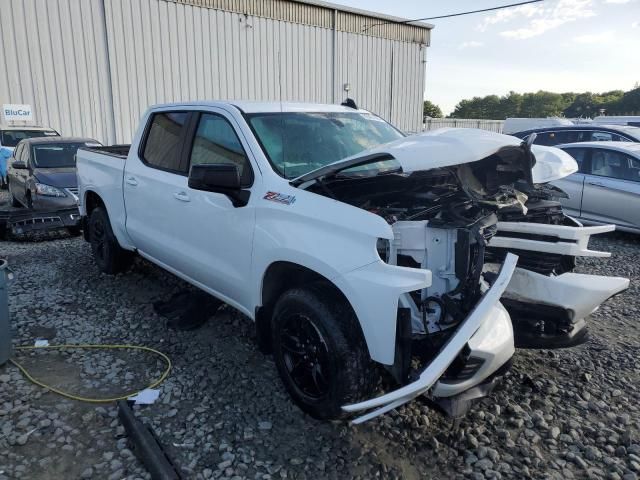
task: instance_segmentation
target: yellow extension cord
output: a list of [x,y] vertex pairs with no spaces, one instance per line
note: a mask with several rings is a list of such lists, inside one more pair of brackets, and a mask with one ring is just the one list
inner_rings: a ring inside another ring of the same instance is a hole
[[[154,388],[163,382],[168,375],[172,367],[171,361],[164,353],[148,347],[129,345],[63,345],[43,346],[39,347],[33,346],[24,346],[16,347],[15,350],[29,350],[52,349],[62,350],[63,349],[103,349],[107,350],[122,349],[137,350],[150,352],[161,357],[166,363],[167,367],[159,379],[155,381],[146,388]],[[69,399],[91,403],[108,403],[126,399],[143,391],[139,390],[114,398],[89,398],[83,397],[69,393],[48,385],[36,379],[29,373],[27,369],[12,358],[8,360],[21,371],[28,380],[41,387],[49,390]]]

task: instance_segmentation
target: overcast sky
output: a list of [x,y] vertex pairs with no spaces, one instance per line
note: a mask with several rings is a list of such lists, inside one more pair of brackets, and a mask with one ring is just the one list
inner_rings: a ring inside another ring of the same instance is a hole
[[[425,97],[439,105],[445,114],[450,113],[460,99],[491,94],[503,95],[512,90],[517,92],[536,91],[542,89],[552,91],[598,92],[616,89],[629,90],[640,80],[640,0],[546,0],[539,3],[487,13],[430,21],[435,25],[427,55],[427,67]],[[455,1],[433,0],[333,0],[337,3],[407,18],[427,17],[514,3],[520,0],[459,0]]]

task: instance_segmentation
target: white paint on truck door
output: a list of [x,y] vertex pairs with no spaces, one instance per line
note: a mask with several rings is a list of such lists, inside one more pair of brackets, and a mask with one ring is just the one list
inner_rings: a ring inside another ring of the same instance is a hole
[[[175,216],[175,242],[185,246],[181,254],[184,258],[186,272],[191,278],[217,292],[223,297],[250,310],[252,302],[251,289],[246,287],[251,278],[251,266],[253,238],[255,225],[255,209],[251,200],[247,206],[235,207],[226,194],[196,190],[187,188],[185,192],[191,200],[183,215]],[[226,117],[221,111],[201,113],[192,141],[185,150],[187,164],[233,163],[239,167],[243,186],[248,188],[260,179],[254,177],[247,153],[248,149],[243,147],[232,120]]]
[[188,246],[182,245],[175,234],[179,217],[186,215],[190,203],[176,198],[177,194],[187,190],[187,177],[185,172],[180,170],[181,155],[187,122],[190,117],[189,112],[160,112],[153,115],[141,148],[139,152],[131,151],[126,163],[123,181],[124,196],[127,215],[126,224],[127,232],[139,251],[179,271],[185,271],[184,249]]

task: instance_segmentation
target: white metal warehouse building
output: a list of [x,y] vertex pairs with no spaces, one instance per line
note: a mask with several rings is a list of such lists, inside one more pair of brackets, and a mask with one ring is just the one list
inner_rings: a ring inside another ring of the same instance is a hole
[[105,143],[129,143],[142,113],[149,105],[166,102],[205,99],[279,100],[338,103],[346,98],[345,83],[351,87],[348,94],[359,106],[373,111],[405,131],[421,130],[426,57],[432,26],[424,23],[398,23],[401,19],[317,1],[277,0],[0,0],[0,104],[28,104],[32,106],[35,123],[55,128],[63,134],[93,137]]

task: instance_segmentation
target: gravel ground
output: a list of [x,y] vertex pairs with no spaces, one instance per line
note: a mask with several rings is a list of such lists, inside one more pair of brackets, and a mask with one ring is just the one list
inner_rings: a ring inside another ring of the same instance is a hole
[[[585,345],[568,350],[518,351],[501,390],[476,404],[461,422],[452,422],[417,401],[357,428],[342,422],[322,423],[305,416],[290,401],[279,380],[272,359],[256,350],[252,322],[224,306],[200,329],[190,332],[169,331],[151,304],[186,288],[184,283],[141,259],[126,274],[113,277],[98,273],[84,240],[60,234],[33,241],[0,241],[0,256],[8,258],[16,277],[9,293],[15,345],[32,345],[35,338],[48,338],[52,344],[125,343],[155,347],[170,356],[174,365],[169,379],[161,386],[161,398],[153,406],[135,407],[138,416],[152,426],[187,478],[311,479],[334,478],[600,478],[633,480],[640,474],[639,313],[638,286],[640,244],[637,237],[617,233],[593,240],[594,247],[613,251],[612,259],[581,259],[579,271],[631,277],[633,286],[625,293],[611,300],[591,318],[592,339]],[[29,383],[13,365],[0,366],[0,479],[151,478],[132,452],[112,404],[98,406],[64,399]],[[86,396],[115,395],[142,387],[161,374],[163,364],[147,353],[78,350],[65,353],[46,351],[16,354],[42,380]]]

